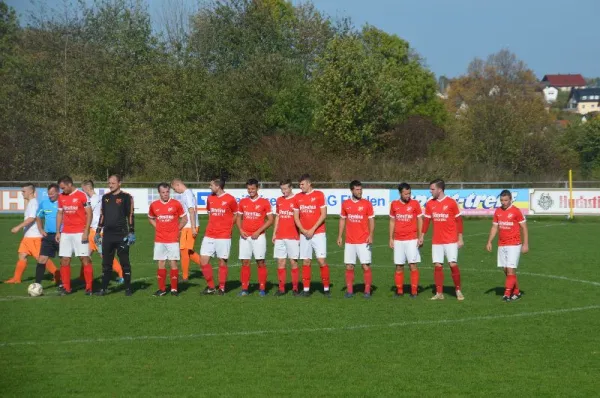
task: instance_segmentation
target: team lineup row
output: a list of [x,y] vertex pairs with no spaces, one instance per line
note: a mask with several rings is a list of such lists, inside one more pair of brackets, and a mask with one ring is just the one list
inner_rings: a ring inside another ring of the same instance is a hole
[[[267,274],[266,262],[267,240],[265,232],[273,225],[274,257],[277,261],[278,296],[286,294],[286,262],[291,264],[292,294],[299,296],[310,296],[311,266],[313,253],[318,263],[324,294],[330,298],[330,280],[327,259],[325,224],[327,209],[323,192],[313,189],[310,175],[303,175],[299,180],[300,193],[293,194],[291,180],[282,181],[280,185],[282,196],[277,199],[274,214],[269,200],[259,197],[257,180],[251,178],[246,184],[248,196],[239,201],[224,191],[225,183],[221,178],[210,181],[211,194],[207,199],[208,221],[199,254],[194,250],[198,229],[197,199],[180,179],[158,185],[159,199],[150,204],[148,218],[155,230],[153,259],[157,261],[158,290],[153,295],[162,296],[167,294],[167,264],[169,268],[170,294],[177,296],[181,264],[183,281],[188,279],[190,261],[199,264],[207,284],[202,294],[225,295],[225,284],[228,279],[228,262],[233,227],[237,226],[240,234],[239,245],[241,296],[248,295],[251,259],[256,260],[260,295],[266,296]],[[70,260],[72,255],[80,257],[88,296],[92,294],[93,273],[90,258],[91,252],[97,250],[102,256],[102,288],[94,294],[101,296],[107,294],[112,271],[121,269],[126,295],[131,295],[131,266],[129,260],[129,247],[135,240],[132,196],[121,190],[121,178],[115,174],[108,179],[109,192],[101,198],[95,194],[92,181],[84,181],[81,192],[75,188],[69,176],[48,187],[48,198],[37,206],[33,184],[23,186],[23,195],[28,201],[24,222],[13,229],[14,233],[23,227],[25,235],[19,249],[20,263],[24,254],[37,257],[36,283],[42,280],[45,268],[53,272],[48,260],[58,252],[61,259],[61,266],[55,277],[62,282],[61,294],[70,294]],[[433,228],[432,245],[435,293],[431,300],[442,300],[444,277],[442,265],[446,259],[449,265],[457,299],[462,301],[461,278],[458,266],[458,251],[463,245],[463,222],[457,202],[444,194],[444,180],[433,180],[430,185],[431,198],[423,209],[411,196],[411,188],[406,182],[399,185],[400,198],[390,203],[389,244],[394,253],[396,296],[403,295],[405,263],[410,267],[410,297],[416,297],[419,280],[420,248],[431,223]],[[365,299],[371,297],[371,248],[375,226],[373,206],[370,201],[362,198],[362,184],[355,180],[348,185],[353,197],[342,202],[337,244],[344,247],[344,262],[346,266],[346,297],[353,297],[354,267],[358,259],[363,269]],[[506,273],[504,301],[518,300],[521,296],[515,274],[521,252],[528,252],[528,237],[525,217],[513,204],[510,191],[502,191],[500,195],[501,208],[496,209],[486,249],[492,252],[492,241],[498,233],[498,265]],[[210,260],[213,256],[218,259],[218,276],[216,282]],[[20,281],[19,267],[19,262],[12,282]],[[171,188],[182,197],[178,200],[170,197]]]

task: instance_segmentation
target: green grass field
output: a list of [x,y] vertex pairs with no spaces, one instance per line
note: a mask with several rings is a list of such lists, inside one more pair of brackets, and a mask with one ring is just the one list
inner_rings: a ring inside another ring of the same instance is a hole
[[[597,396],[600,389],[600,276],[598,265],[600,219],[581,219],[570,223],[561,218],[529,219],[531,252],[522,258],[518,279],[525,296],[519,302],[502,303],[504,276],[496,267],[495,255],[483,251],[491,220],[466,220],[465,225],[465,246],[459,254],[465,302],[459,302],[449,294],[443,302],[430,302],[433,278],[429,240],[422,251],[421,284],[423,290],[417,299],[394,298],[392,252],[387,247],[387,218],[378,218],[373,269],[375,290],[372,300],[343,298],[344,279],[343,252],[335,245],[337,218],[327,219],[333,296],[330,300],[317,293],[310,298],[274,297],[259,298],[256,291],[249,297],[237,298],[239,273],[235,236],[229,278],[235,288],[224,297],[199,295],[206,283],[196,275],[179,297],[150,297],[156,289],[155,266],[152,260],[152,230],[143,217],[138,220],[138,242],[131,250],[136,293],[128,299],[120,292],[104,297],[85,297],[82,290],[69,297],[58,297],[50,280],[44,281],[45,297],[26,298],[27,285],[32,281],[35,268],[31,259],[22,285],[0,285],[0,393],[3,397],[24,396],[301,396]],[[14,217],[1,217],[0,279],[12,277],[19,236],[10,234],[9,228],[19,220]],[[274,263],[269,261],[269,280],[276,283]],[[100,258],[93,257],[97,282],[100,276]],[[362,284],[362,273],[357,267],[356,284]],[[313,280],[319,279],[317,266],[313,265]],[[446,268],[446,286],[453,286]],[[256,282],[256,270],[253,266],[252,282]]]

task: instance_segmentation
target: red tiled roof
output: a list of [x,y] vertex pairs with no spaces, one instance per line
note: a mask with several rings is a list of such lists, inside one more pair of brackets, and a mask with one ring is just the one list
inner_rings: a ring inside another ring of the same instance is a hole
[[558,74],[556,75],[545,75],[541,82],[547,82],[551,85],[557,87],[562,87],[585,86],[586,84],[585,80],[581,74],[570,74],[564,75]]

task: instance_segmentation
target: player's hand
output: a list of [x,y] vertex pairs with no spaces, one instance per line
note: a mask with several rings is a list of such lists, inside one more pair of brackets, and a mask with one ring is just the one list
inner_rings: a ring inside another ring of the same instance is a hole
[[60,242],[61,233],[59,232],[57,232],[55,236],[55,239],[57,243],[61,243]]
[[135,233],[132,232],[128,234],[127,238],[127,242],[129,246],[133,245],[136,241],[136,238]]
[[261,234],[261,233],[258,232],[258,231],[254,233],[251,236],[251,237],[254,241],[255,240],[259,238]]
[[389,240],[389,247],[390,249],[394,249],[394,240],[395,239],[391,238]]
[[419,248],[423,246],[424,242],[424,238],[422,235],[418,240],[418,246]]
[[311,239],[312,238],[314,234],[314,230],[310,229],[312,230],[307,230],[305,234],[305,236],[307,239]]
[[192,235],[195,239],[197,237],[198,233],[198,228],[192,228]]
[[374,237],[370,236],[367,238],[367,242],[366,243],[370,245],[371,244],[373,243],[373,238]]
[[342,238],[340,237],[338,237],[337,241],[337,245],[340,247],[342,247]]
[[273,234],[272,239],[272,243],[275,243],[276,239],[275,238],[275,234]]
[[242,238],[243,239],[247,239],[249,235],[243,230],[240,230],[240,235]]
[[44,237],[46,237],[48,235],[46,231],[44,230],[40,230],[40,234]]
[[101,235],[97,233],[94,236],[94,242],[98,248],[101,246],[102,246],[102,235]]
[[458,240],[458,248],[460,248],[464,247],[464,241],[462,237],[461,236]]
[[18,227],[13,227],[11,230],[12,233],[15,234],[18,232],[19,232],[20,228]]
[[492,243],[490,242],[489,241],[486,245],[486,250],[491,253],[492,251]]
[[522,253],[525,254],[529,252],[529,248],[528,244],[523,244],[521,250]]

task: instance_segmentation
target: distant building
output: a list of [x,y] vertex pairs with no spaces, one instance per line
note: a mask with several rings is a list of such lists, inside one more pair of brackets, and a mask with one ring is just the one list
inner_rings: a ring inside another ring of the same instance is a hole
[[555,87],[551,86],[547,86],[542,90],[544,98],[547,103],[552,103],[556,101],[558,97],[558,94],[559,90]]
[[573,89],[577,89],[586,88],[586,82],[581,74],[558,74],[554,75],[545,75],[541,81],[546,87],[554,87],[559,90],[567,92]]
[[600,110],[600,88],[587,88],[583,89],[574,89],[572,90],[567,103],[567,109],[568,109],[582,115],[585,115],[591,112],[596,112]]

